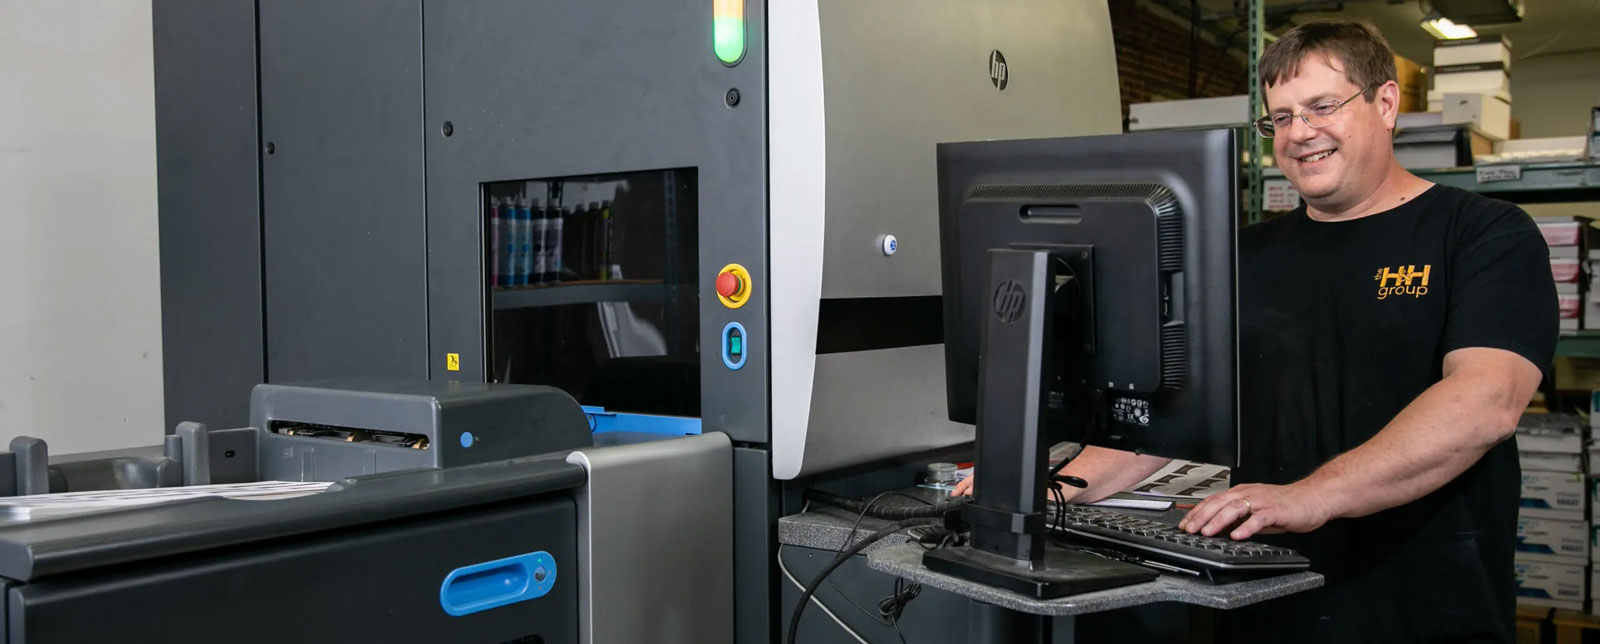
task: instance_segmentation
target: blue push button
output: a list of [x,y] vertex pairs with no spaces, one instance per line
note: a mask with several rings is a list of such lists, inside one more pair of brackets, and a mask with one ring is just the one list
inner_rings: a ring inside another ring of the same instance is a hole
[[460,445],[464,448],[469,448],[475,443],[475,438],[471,432],[463,432],[460,437]]
[[741,369],[744,365],[746,360],[748,345],[745,328],[740,323],[732,322],[725,326],[721,335],[721,356],[724,363],[729,369],[736,370]]
[[445,612],[453,616],[461,616],[544,596],[550,591],[556,578],[557,568],[553,557],[546,551],[539,551],[455,569],[444,579],[440,590],[440,603]]

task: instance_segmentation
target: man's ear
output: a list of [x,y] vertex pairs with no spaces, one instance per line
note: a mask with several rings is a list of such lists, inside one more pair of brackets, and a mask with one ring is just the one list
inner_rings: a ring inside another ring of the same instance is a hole
[[1396,126],[1400,102],[1398,85],[1396,81],[1390,80],[1381,85],[1376,89],[1375,102],[1380,112],[1380,116],[1383,120],[1387,129],[1393,133]]

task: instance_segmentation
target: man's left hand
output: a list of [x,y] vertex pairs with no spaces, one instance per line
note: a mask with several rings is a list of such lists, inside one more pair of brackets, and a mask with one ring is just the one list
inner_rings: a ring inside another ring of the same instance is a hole
[[1227,535],[1234,540],[1245,540],[1259,533],[1296,532],[1309,532],[1322,526],[1329,518],[1327,510],[1319,498],[1304,487],[1296,484],[1285,485],[1244,484],[1211,496],[1199,503],[1179,524],[1180,529],[1212,537],[1233,528]]

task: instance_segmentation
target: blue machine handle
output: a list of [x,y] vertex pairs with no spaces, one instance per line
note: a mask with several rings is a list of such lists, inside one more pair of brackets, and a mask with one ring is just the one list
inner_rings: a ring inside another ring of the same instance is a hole
[[555,580],[557,570],[555,560],[547,551],[537,551],[529,553],[459,568],[449,573],[440,586],[440,603],[446,613],[457,617],[543,596],[549,592]]

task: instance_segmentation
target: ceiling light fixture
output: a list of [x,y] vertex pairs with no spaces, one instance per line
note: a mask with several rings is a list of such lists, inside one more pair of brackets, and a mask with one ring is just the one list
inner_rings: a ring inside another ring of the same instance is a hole
[[1444,40],[1471,38],[1477,36],[1477,32],[1467,25],[1454,23],[1447,18],[1434,16],[1422,21],[1420,26],[1436,38]]

